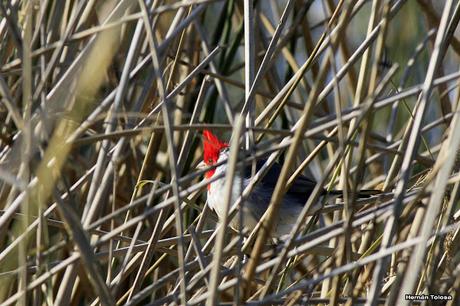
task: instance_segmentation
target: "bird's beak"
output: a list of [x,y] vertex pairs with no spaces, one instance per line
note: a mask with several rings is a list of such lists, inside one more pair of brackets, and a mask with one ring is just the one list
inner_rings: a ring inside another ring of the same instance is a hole
[[207,166],[205,162],[203,161],[201,161],[196,167],[196,169],[201,170],[206,168]]

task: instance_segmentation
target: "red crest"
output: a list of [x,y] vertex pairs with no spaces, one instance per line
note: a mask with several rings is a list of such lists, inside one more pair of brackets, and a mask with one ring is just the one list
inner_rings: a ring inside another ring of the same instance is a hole
[[[204,138],[203,143],[203,159],[206,164],[211,165],[215,164],[218,160],[221,149],[228,147],[228,144],[219,140],[213,133],[208,130],[204,130],[203,133]],[[206,175],[207,178],[211,177],[214,173],[216,169],[214,169],[207,172]]]

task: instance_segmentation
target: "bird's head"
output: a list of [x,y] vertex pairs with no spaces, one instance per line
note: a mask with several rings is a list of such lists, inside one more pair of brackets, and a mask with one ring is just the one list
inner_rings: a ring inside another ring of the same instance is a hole
[[[216,164],[218,161],[221,153],[224,149],[228,148],[228,144],[224,142],[219,140],[213,133],[208,130],[203,130],[203,161],[196,168],[204,168]],[[206,178],[210,178],[215,173],[215,169],[210,169],[212,170],[207,171],[205,175]]]

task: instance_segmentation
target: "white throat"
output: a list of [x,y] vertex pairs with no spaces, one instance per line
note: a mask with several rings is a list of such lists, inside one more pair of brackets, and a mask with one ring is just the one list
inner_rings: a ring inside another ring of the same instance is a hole
[[[225,201],[224,197],[225,191],[225,178],[227,169],[227,165],[226,161],[228,160],[229,153],[229,149],[223,149],[219,155],[217,163],[224,162],[223,164],[217,167],[212,177],[221,176],[222,177],[211,183],[208,190],[207,194],[207,198],[209,206],[214,209],[220,218],[224,215],[224,205]],[[230,205],[232,205],[241,194],[241,186],[242,182],[241,180],[241,176],[237,174],[234,178]]]

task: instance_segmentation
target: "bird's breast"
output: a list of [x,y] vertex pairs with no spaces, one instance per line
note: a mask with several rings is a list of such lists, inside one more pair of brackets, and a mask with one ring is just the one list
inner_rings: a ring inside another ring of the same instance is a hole
[[[226,199],[225,182],[224,177],[215,181],[209,185],[207,196],[208,198],[208,203],[210,207],[214,209],[220,218],[224,215],[225,211],[225,203]],[[233,183],[231,194],[230,204],[230,208],[235,203],[236,199],[240,196],[241,192],[241,180],[237,177],[235,177]]]
[[[207,197],[208,204],[216,213],[221,220],[225,213],[225,201],[228,200],[224,197],[226,193],[225,188],[225,179],[223,178],[213,182],[208,190]],[[247,230],[251,231],[256,225],[261,215],[258,208],[256,214],[254,208],[260,205],[246,201],[242,205],[244,210],[243,217],[243,227]],[[233,182],[229,209],[231,208],[236,201],[241,195],[248,182],[240,177],[242,176],[236,176]],[[234,229],[238,231],[240,229],[239,222],[239,215],[237,214],[229,221],[229,225]],[[263,207],[264,203],[260,206]]]

